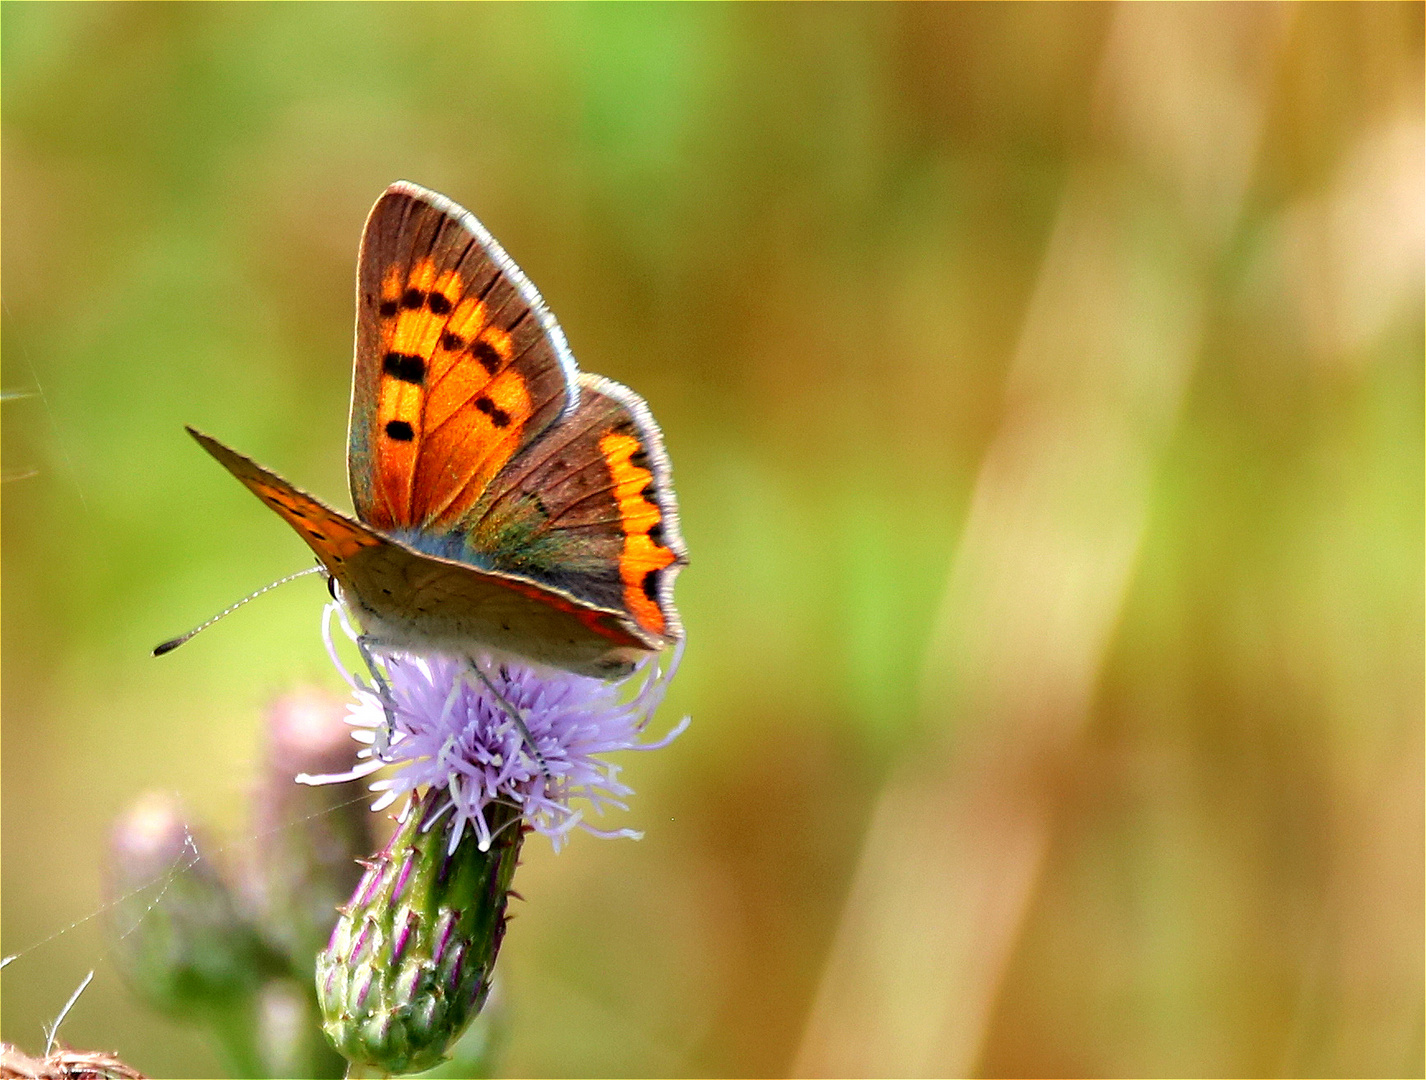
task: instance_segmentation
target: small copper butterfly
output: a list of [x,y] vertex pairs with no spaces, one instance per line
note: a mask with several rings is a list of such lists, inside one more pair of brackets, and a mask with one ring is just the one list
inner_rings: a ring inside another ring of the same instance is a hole
[[479,646],[583,675],[613,679],[683,635],[673,598],[674,578],[687,560],[662,436],[643,399],[619,383],[579,371],[561,329],[534,286],[475,217],[452,201],[411,183],[397,182],[379,198],[366,221],[358,261],[356,339],[349,432],[348,477],[356,518],[340,513],[200,431],[187,429],[203,447],[294,528],[315,553],[371,643],[386,648],[459,655]]

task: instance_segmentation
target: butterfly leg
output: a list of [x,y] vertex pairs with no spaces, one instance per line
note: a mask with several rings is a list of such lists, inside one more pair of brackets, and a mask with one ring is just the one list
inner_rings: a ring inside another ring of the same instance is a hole
[[368,635],[363,634],[356,638],[357,648],[373,680],[385,714],[386,726],[377,732],[374,748],[378,756],[384,756],[396,731],[395,701],[389,685],[377,664],[370,647],[371,640]]
[[549,781],[551,777],[547,764],[541,752],[536,746],[533,738],[518,709],[505,698],[473,659],[468,658],[469,665],[484,685],[490,692],[499,706],[512,720],[521,734],[523,742],[537,763],[545,780]]

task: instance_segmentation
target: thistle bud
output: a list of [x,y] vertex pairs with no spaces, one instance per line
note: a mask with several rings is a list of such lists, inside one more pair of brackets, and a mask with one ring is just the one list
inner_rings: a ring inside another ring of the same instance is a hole
[[433,788],[413,802],[388,846],[369,864],[350,902],[344,906],[328,946],[317,958],[316,983],[326,1034],[348,1060],[392,1073],[420,1072],[441,1062],[484,1004],[505,926],[505,908],[524,832],[519,809],[504,804],[492,805],[485,814],[491,837],[486,847],[473,831],[454,828],[445,812],[451,807],[445,791]]
[[145,795],[114,824],[108,866],[109,922],[119,966],[136,991],[155,1008],[172,1016],[201,1019],[210,1027],[235,1075],[263,1076],[263,1061],[255,1040],[253,1013],[256,993],[263,982],[284,967],[281,959],[266,946],[253,924],[241,913],[232,893],[204,852],[176,799],[161,793]]
[[112,834],[108,871],[109,919],[121,968],[134,986],[153,1006],[172,1015],[232,1009],[249,1000],[259,982],[275,965],[250,922],[242,917],[226,884],[200,850],[200,842],[186,822],[178,800],[161,792],[144,795],[116,822]]
[[315,956],[328,939],[336,919],[336,907],[351,894],[360,872],[355,860],[372,851],[371,818],[360,782],[314,787],[292,783],[297,773],[348,770],[355,762],[356,749],[341,700],[314,689],[282,695],[269,707],[266,719],[266,748],[255,800],[256,866],[249,883],[266,939],[286,955],[294,971],[309,972]]

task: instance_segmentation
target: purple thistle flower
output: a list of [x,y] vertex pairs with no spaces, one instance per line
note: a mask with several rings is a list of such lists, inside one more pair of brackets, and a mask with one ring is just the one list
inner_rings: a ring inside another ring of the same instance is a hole
[[[425,828],[451,813],[448,851],[454,852],[467,826],[475,833],[480,851],[489,850],[493,837],[484,811],[495,802],[519,809],[521,819],[549,838],[557,851],[576,826],[601,837],[639,837],[637,830],[597,830],[571,802],[581,801],[600,816],[609,808],[627,809],[624,799],[633,791],[618,778],[621,768],[601,756],[618,751],[658,749],[685,730],[688,717],[655,743],[639,741],[680,662],[683,642],[676,647],[668,671],[660,673],[657,657],[649,657],[629,678],[617,683],[531,666],[485,654],[466,659],[393,653],[381,657],[393,707],[394,727],[384,753],[376,748],[388,718],[379,693],[349,671],[337,655],[331,630],[333,613],[354,642],[357,637],[341,608],[333,602],[324,610],[323,633],[330,657],[357,695],[348,715],[355,739],[366,744],[354,769],[338,774],[296,777],[306,784],[336,783],[367,776],[391,765],[392,773],[371,783],[371,790],[383,793],[371,808],[379,811],[406,794],[408,812],[417,789],[444,790],[445,798]],[[520,714],[536,754],[491,687]],[[470,666],[475,663],[489,686]]]

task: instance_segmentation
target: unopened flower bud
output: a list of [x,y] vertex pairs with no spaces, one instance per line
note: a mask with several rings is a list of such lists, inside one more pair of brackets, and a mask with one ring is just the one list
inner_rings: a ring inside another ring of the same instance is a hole
[[360,873],[356,860],[372,850],[371,819],[359,781],[320,787],[293,784],[298,773],[342,771],[353,767],[356,752],[343,701],[315,689],[283,695],[267,711],[265,757],[254,805],[256,871],[250,885],[266,939],[286,954],[295,972],[308,971],[335,924],[337,906],[350,895]]
[[371,863],[337,924],[327,949],[318,956],[316,983],[328,1038],[348,1060],[392,1073],[418,1072],[440,1063],[484,1004],[505,926],[505,908],[524,832],[518,809],[501,803],[486,809],[491,840],[485,849],[471,829],[453,834],[446,792],[434,788],[413,803],[387,848]]
[[249,922],[241,916],[225,883],[202,854],[199,842],[186,822],[177,800],[159,792],[143,796],[113,827],[107,884],[111,898],[109,918],[121,967],[136,989],[156,1008],[174,1015],[230,1009],[249,998],[264,975],[273,968],[272,958]]

